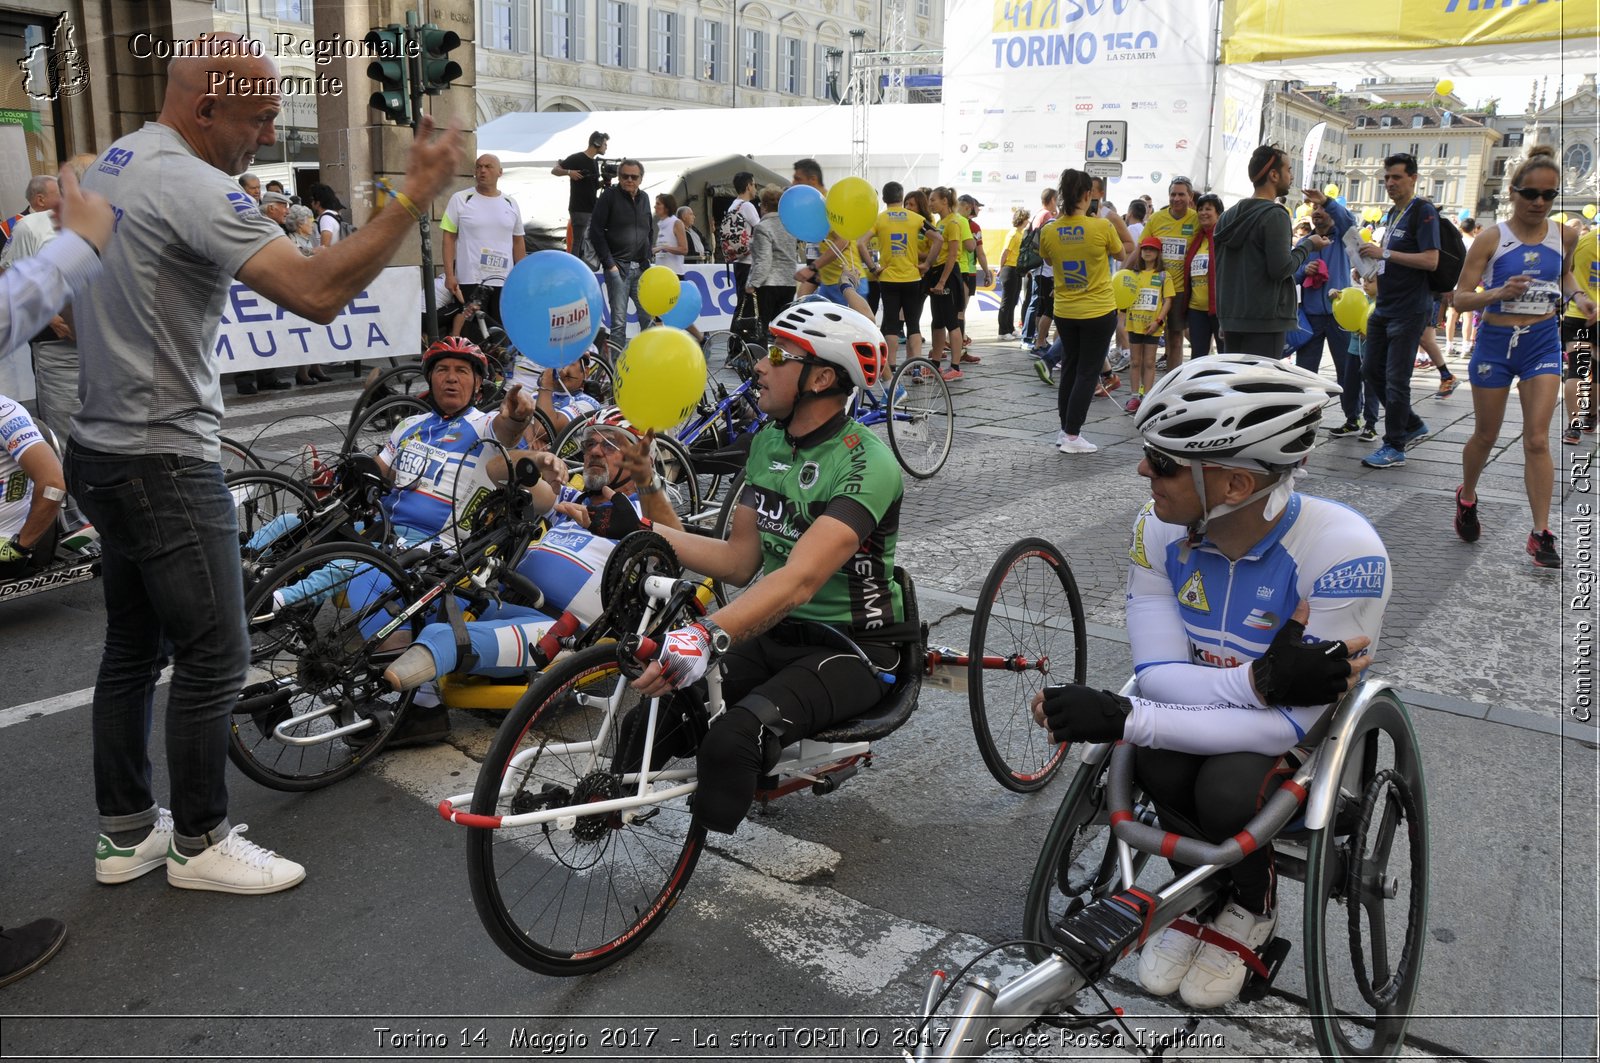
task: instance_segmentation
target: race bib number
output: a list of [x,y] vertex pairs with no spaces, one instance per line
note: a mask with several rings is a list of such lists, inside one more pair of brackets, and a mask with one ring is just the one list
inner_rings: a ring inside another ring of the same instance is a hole
[[1146,287],[1138,291],[1133,309],[1137,311],[1154,311],[1159,308],[1160,294],[1156,289]]
[[509,271],[510,263],[510,256],[503,252],[490,248],[481,248],[480,253],[479,266],[483,279],[504,279]]
[[1188,243],[1186,239],[1181,237],[1161,237],[1163,261],[1170,267],[1175,265],[1180,267],[1187,253]]
[[1558,283],[1545,280],[1535,280],[1520,298],[1501,302],[1500,311],[1506,313],[1532,315],[1544,315],[1553,311],[1561,303],[1561,291]]
[[1209,273],[1209,253],[1201,252],[1196,254],[1191,261],[1189,272],[1190,277],[1205,278]]

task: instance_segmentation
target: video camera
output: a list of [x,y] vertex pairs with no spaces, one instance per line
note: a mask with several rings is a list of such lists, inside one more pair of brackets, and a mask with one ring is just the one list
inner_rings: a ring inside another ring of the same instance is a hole
[[603,188],[608,188],[613,181],[618,177],[621,164],[620,160],[608,159],[603,156],[596,156],[595,160],[600,177],[600,183]]

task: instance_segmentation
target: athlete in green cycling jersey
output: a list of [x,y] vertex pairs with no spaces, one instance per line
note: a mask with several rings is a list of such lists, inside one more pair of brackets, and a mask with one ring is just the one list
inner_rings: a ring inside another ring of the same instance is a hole
[[883,697],[888,688],[874,669],[892,673],[900,667],[898,643],[905,638],[902,593],[893,576],[903,484],[897,462],[883,441],[845,414],[850,389],[872,387],[886,359],[885,341],[872,321],[848,308],[819,300],[798,302],[781,312],[769,327],[775,344],[756,367],[760,408],[773,418],[754,438],[730,535],[726,542],[661,528],[686,568],[742,586],[760,570],[765,576],[743,595],[698,623],[667,633],[659,657],[633,685],[651,697],[698,682],[720,657],[727,711],[714,721],[698,749],[699,785],[693,813],[710,831],[734,832],[752,802],[759,776],[770,770],[783,747],[867,710]]

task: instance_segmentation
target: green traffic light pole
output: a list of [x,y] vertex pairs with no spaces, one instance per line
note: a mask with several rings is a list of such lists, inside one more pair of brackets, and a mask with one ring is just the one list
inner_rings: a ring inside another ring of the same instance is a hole
[[[422,51],[420,41],[420,19],[416,11],[407,11],[405,27],[407,78],[410,95],[410,123],[415,137],[419,128],[424,91]],[[439,339],[439,333],[431,238],[431,204],[419,211],[419,227],[424,298],[424,322],[429,345]]]

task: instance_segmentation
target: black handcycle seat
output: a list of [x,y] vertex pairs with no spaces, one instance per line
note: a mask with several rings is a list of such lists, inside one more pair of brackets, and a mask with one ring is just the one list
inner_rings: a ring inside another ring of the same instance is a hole
[[895,674],[895,681],[881,700],[866,712],[809,736],[809,740],[833,743],[849,743],[875,740],[890,734],[905,723],[917,706],[925,667],[925,648],[928,634],[921,624],[912,580],[904,570],[896,567],[895,577],[902,587],[905,621],[908,630],[916,632],[914,637],[902,643],[899,669]]

